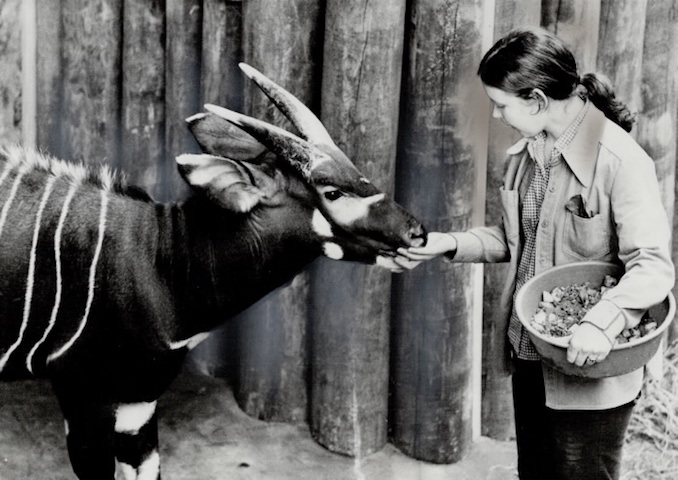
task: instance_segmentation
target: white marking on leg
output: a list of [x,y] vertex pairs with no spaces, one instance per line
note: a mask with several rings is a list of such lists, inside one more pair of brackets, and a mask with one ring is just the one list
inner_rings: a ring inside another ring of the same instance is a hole
[[96,270],[103,243],[106,224],[106,220],[108,201],[108,197],[105,191],[100,191],[101,201],[101,205],[100,209],[98,237],[96,246],[90,269],[88,287],[88,295],[85,308],[85,312],[77,330],[70,340],[63,345],[59,350],[51,354],[46,360],[50,362],[64,354],[75,342],[82,333],[87,323],[90,311],[94,298],[95,288]]
[[118,462],[120,467],[120,473],[122,473],[123,480],[137,480],[137,469],[130,465],[126,463],[122,462]]
[[[37,259],[37,246],[38,242],[42,217],[45,207],[53,189],[56,178],[52,177],[47,181],[43,195],[37,211],[34,229],[33,239],[31,249],[29,261],[29,268],[24,306],[24,312],[22,328],[20,336],[23,336],[24,331],[29,319],[33,293],[34,286],[35,266]],[[33,349],[27,358],[26,365],[30,373],[33,373],[32,369],[31,360]]]
[[157,450],[153,450],[146,458],[138,468],[137,476],[137,480],[156,480],[159,478],[160,468],[160,461],[159,454]]
[[155,412],[157,401],[151,402],[143,402],[119,405],[115,412],[115,426],[114,428],[117,433],[122,433],[132,435],[137,435],[141,428],[149,422]]
[[160,458],[157,450],[153,450],[143,461],[138,468],[123,462],[119,462],[121,472],[124,480],[156,480],[159,478],[160,470]]
[[194,348],[200,343],[210,336],[210,332],[202,332],[184,340],[169,343],[170,349],[175,350],[186,347],[190,350]]
[[[3,206],[2,210],[0,213],[0,237],[2,234],[8,213],[8,212],[13,202],[19,187],[22,178],[24,174],[23,172],[19,172],[16,177],[10,191],[8,198]],[[27,322],[25,311],[23,320],[22,318],[22,323],[20,327],[17,340],[11,345],[2,357],[0,357],[0,372],[4,369],[11,355],[21,342],[26,328]]]
[[60,306],[62,290],[61,261],[61,251],[60,247],[63,229],[70,205],[78,186],[74,184],[69,189],[65,198],[55,232],[54,241],[55,267],[56,276],[55,283],[56,290],[55,295],[55,299],[48,326],[40,340],[34,346],[29,353],[26,361],[32,366],[32,358],[39,347],[45,341],[55,324]]

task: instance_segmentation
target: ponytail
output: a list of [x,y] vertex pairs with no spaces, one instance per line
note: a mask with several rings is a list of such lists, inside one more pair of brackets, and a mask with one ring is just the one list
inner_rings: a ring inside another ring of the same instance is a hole
[[617,100],[610,81],[605,76],[594,73],[587,73],[581,77],[580,83],[583,88],[583,97],[588,99],[600,110],[604,113],[606,117],[620,126],[626,131],[630,132],[636,120],[634,116],[623,102]]
[[587,98],[611,120],[628,132],[632,127],[635,119],[625,104],[616,99],[611,83],[603,75],[589,73],[580,78],[577,69],[576,61],[571,51],[561,39],[541,28],[517,28],[498,41],[484,56],[479,66],[478,73],[484,84],[524,98],[529,98],[534,89],[539,89],[552,99],[563,100],[577,94],[583,98]]

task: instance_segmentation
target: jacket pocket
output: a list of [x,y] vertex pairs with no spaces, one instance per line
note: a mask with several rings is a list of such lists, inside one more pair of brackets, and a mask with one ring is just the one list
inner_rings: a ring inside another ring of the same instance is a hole
[[567,210],[565,216],[565,221],[563,245],[563,250],[568,254],[578,259],[600,259],[609,255],[612,250],[612,234],[609,219],[605,216],[598,214],[588,218],[579,216]]
[[507,239],[518,237],[520,229],[519,218],[519,196],[517,190],[510,190],[500,189],[500,196],[502,208],[502,216],[505,234]]

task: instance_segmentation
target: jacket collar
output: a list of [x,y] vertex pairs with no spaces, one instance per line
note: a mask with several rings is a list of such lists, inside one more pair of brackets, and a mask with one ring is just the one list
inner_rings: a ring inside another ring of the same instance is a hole
[[593,178],[597,161],[600,141],[607,120],[603,113],[597,108],[591,104],[575,136],[562,153],[563,157],[579,181],[586,187],[591,185]]
[[[586,187],[590,186],[594,175],[600,140],[606,122],[606,118],[602,112],[591,103],[577,132],[572,140],[562,153],[564,159],[579,181]],[[530,138],[522,138],[507,150],[507,155],[516,155],[520,154],[527,149]]]

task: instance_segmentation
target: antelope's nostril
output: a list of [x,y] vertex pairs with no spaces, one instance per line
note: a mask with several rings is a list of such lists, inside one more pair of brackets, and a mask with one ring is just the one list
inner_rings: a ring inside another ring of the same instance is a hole
[[420,247],[426,244],[427,237],[427,233],[422,225],[418,224],[418,225],[411,227],[408,233],[409,235],[409,239],[411,246],[416,247]]

